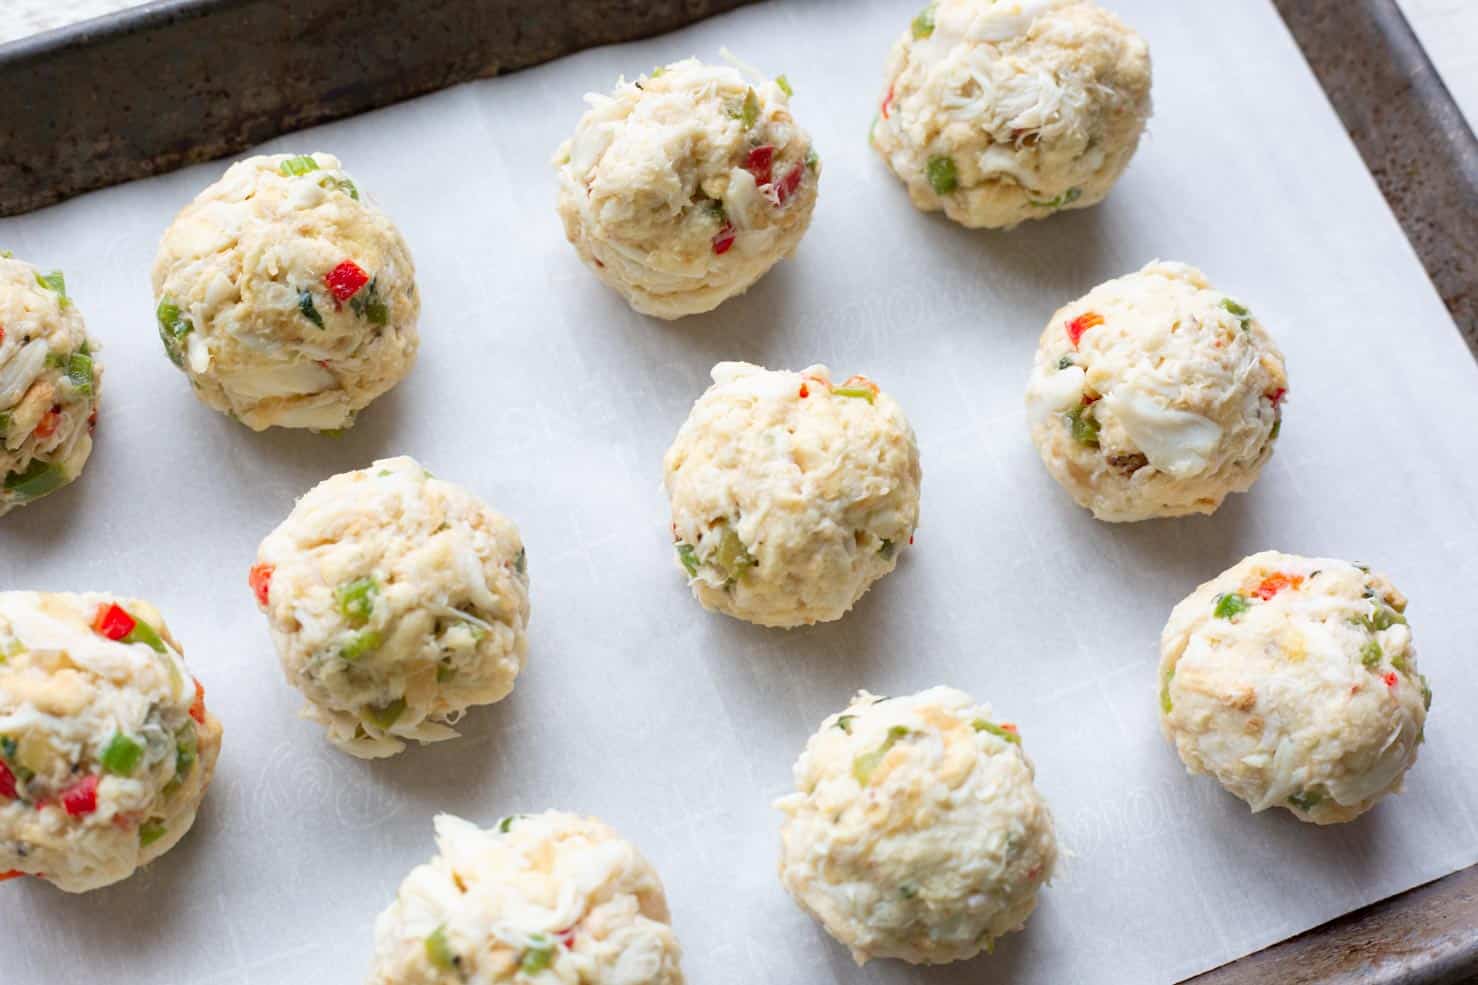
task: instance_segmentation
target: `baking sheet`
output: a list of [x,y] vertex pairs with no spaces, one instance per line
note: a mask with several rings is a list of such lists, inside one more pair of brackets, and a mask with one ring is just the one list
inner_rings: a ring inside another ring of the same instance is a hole
[[[1478,370],[1272,8],[1262,0],[1197,5],[1115,0],[1153,45],[1157,110],[1150,137],[1108,203],[1005,234],[972,233],[916,212],[864,143],[888,46],[914,10],[894,0],[764,3],[653,41],[594,51],[272,142],[266,150],[332,150],[400,224],[416,255],[425,305],[417,369],[343,438],[251,433],[198,404],[159,350],[146,274],[162,227],[223,163],[124,186],[0,224],[0,243],[44,267],[61,267],[103,350],[106,373],[98,446],[83,480],[0,523],[0,587],[133,592],[161,606],[227,730],[218,775],[194,832],[164,859],[119,886],[77,898],[29,881],[4,884],[6,983],[315,983],[362,980],[375,917],[408,869],[432,853],[430,818],[442,809],[489,824],[505,813],[555,807],[599,814],[635,840],[664,874],[691,981],[702,984],[1171,982],[1478,860],[1478,778],[1470,764],[1478,686],[1468,665],[1478,570],[1478,468],[1473,459]],[[258,541],[316,480],[400,452],[473,489],[521,524],[535,593],[529,667],[511,698],[463,720],[464,739],[365,764],[328,748],[283,680],[244,580]],[[790,765],[811,731],[858,687],[893,695],[940,683],[961,686],[1019,723],[1071,856],[1025,931],[1002,941],[995,956],[933,970],[880,962],[861,970],[787,898],[774,874],[779,816],[768,804],[790,788]],[[1405,793],[1349,826],[1318,830],[1275,811],[1255,817],[1207,778],[1188,778],[1156,727],[1156,638],[1173,603],[1245,554],[1269,547],[1372,561],[1408,594],[1421,665],[1437,692],[1423,750]],[[925,478],[918,544],[843,622],[787,634],[703,613],[673,570],[659,459],[716,360],[734,359],[871,374],[900,399],[919,434]],[[578,118],[581,92],[693,52],[712,60],[722,45],[796,85],[795,113],[814,135],[825,166],[815,224],[796,257],[718,313],[669,326],[633,315],[578,264],[554,216],[550,155]],[[1190,260],[1259,313],[1287,353],[1292,388],[1279,449],[1256,488],[1210,517],[1113,527],[1092,521],[1049,480],[1028,440],[1020,402],[1038,331],[1058,305],[1155,257]]]

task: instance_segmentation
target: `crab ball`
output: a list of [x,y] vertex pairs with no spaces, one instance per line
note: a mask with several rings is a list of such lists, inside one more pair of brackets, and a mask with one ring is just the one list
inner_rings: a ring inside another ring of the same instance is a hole
[[348,428],[358,412],[397,384],[410,371],[417,351],[419,305],[410,250],[392,221],[364,197],[333,155],[258,155],[237,163],[180,212],[163,236],[152,275],[159,331],[167,356],[187,375],[198,398],[256,431],[275,426],[327,430]]
[[1401,787],[1404,775],[1416,760],[1432,691],[1418,670],[1403,596],[1385,577],[1346,561],[1268,552],[1252,555],[1202,586],[1175,607],[1161,637],[1160,704],[1162,729],[1191,773],[1211,775],[1255,811],[1284,806],[1301,820],[1324,825],[1352,820]]
[[0,250],[0,516],[72,482],[80,474],[90,455],[103,369],[94,359],[98,345],[87,333],[82,316],[68,296],[62,272],[44,273]]
[[469,707],[494,703],[508,695],[525,662],[530,602],[524,547],[515,525],[459,486],[438,479],[410,457],[397,457],[327,479],[305,494],[285,521],[262,541],[248,581],[266,617],[286,678],[308,698],[304,716],[325,726],[329,742],[358,757],[375,759],[400,753],[409,738],[425,744],[456,737],[453,726]]
[[953,688],[935,687],[911,696],[890,699],[859,692],[847,709],[826,719],[794,766],[797,791],[776,802],[783,814],[780,876],[789,893],[862,963],[872,958],[897,958],[915,964],[937,964],[966,959],[992,949],[998,936],[1021,928],[1036,906],[1039,889],[1052,876],[1058,853],[1051,813],[1034,784],[1034,771],[1014,725],[996,721],[989,708]]
[[1184,264],[1155,262],[1136,273],[1107,282],[1055,313],[1041,336],[1025,399],[1032,438],[1050,474],[1100,521],[1126,521],[1214,512],[1229,493],[1249,490],[1273,450],[1288,384],[1282,355],[1260,321],[1242,303],[1211,287],[1202,272]]
[[178,646],[157,610],[146,602],[99,594],[82,595],[0,591],[0,870],[5,876],[34,875],[68,892],[84,892],[118,882],[171,849],[192,826],[213,772],[221,743],[222,725],[205,710],[203,688],[190,677]]
[[1073,0],[939,0],[919,14],[894,46],[887,70],[887,85],[871,136],[873,147],[905,185],[915,206],[924,211],[943,210],[949,218],[967,227],[1006,228],[1065,209],[1090,207],[1104,199],[1133,156],[1151,111],[1151,65],[1146,41],[1111,14],[1092,3]]
[[370,985],[452,985],[458,983],[556,982],[571,985],[682,985],[681,948],[672,930],[663,886],[656,872],[635,847],[599,820],[552,811],[537,815],[507,817],[487,831],[445,813],[435,819],[439,855],[411,871],[400,887],[396,901],[377,919]]
[[861,375],[834,384],[826,366],[813,366],[800,372],[770,371],[745,363],[719,363],[712,372],[714,383],[698,400],[665,457],[665,483],[671,506],[676,561],[703,607],[768,627],[791,627],[841,619],[874,582],[891,571],[911,541],[918,520],[921,473],[915,436],[898,403]]
[[709,66],[688,58],[632,82],[620,82],[611,96],[588,95],[589,109],[557,153],[558,208],[567,236],[582,260],[641,313],[668,319],[709,311],[748,288],[796,248],[809,225],[816,198],[820,164],[806,132],[799,127],[789,111],[790,86],[783,80],[751,82],[735,68]]

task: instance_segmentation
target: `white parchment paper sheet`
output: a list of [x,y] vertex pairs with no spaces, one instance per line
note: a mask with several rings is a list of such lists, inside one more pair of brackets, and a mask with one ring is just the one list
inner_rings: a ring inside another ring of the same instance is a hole
[[[0,885],[7,940],[0,979],[21,985],[356,982],[367,967],[372,922],[408,869],[432,853],[431,816],[444,810],[481,821],[552,806],[599,814],[635,840],[663,872],[694,984],[1172,982],[1478,859],[1472,656],[1478,561],[1478,370],[1270,4],[1115,2],[1153,44],[1157,110],[1150,137],[1108,203],[1005,234],[973,233],[918,213],[864,144],[888,47],[915,11],[896,0],[765,3],[654,41],[595,51],[273,142],[269,150],[332,150],[400,223],[417,257],[425,302],[420,365],[344,439],[249,431],[199,405],[158,344],[146,276],[161,229],[224,165],[201,166],[0,223],[0,245],[66,274],[107,364],[97,450],[82,481],[0,523],[0,587],[133,592],[161,605],[227,730],[219,772],[195,831],[165,859],[121,885],[77,898],[28,881]],[[527,541],[535,596],[530,664],[510,700],[467,716],[462,740],[367,764],[333,751],[297,712],[245,583],[258,540],[322,477],[406,452],[515,517]],[[878,962],[860,971],[784,894],[775,875],[779,796],[805,738],[858,687],[892,695],[946,682],[966,689],[1019,724],[1071,857],[1027,928],[989,958],[931,971]],[[1241,556],[1267,547],[1372,561],[1408,593],[1420,660],[1436,691],[1425,747],[1404,793],[1350,826],[1318,830],[1275,811],[1257,817],[1207,779],[1188,778],[1156,727],[1157,635],[1173,603]],[[716,360],[871,373],[900,399],[919,433],[926,480],[918,546],[843,622],[796,632],[767,631],[701,612],[673,567],[659,459]],[[820,208],[797,257],[715,314],[670,325],[635,317],[578,264],[555,219],[550,155],[581,113],[581,93],[691,52],[713,59],[722,45],[796,85],[795,109],[825,160]],[[1259,313],[1287,352],[1292,388],[1279,449],[1256,489],[1210,517],[1115,527],[1094,522],[1049,480],[1028,440],[1020,402],[1037,334],[1060,304],[1157,256],[1194,262]]]

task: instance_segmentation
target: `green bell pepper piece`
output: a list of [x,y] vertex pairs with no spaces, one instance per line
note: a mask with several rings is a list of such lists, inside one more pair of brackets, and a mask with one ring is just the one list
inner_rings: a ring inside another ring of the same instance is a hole
[[131,776],[143,755],[144,748],[141,743],[121,733],[115,733],[101,754],[100,761],[103,770],[107,773],[122,776]]

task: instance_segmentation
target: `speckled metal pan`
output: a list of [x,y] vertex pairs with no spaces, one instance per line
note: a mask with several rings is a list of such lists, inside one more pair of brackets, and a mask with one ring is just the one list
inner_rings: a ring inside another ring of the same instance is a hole
[[340,118],[465,81],[527,67],[588,47],[658,34],[742,5],[750,0],[158,0],[140,7],[0,46],[0,216],[29,211],[90,190],[237,153],[281,133]]
[[1394,0],[1273,0],[1474,353],[1478,357],[1478,140]]
[[[281,133],[357,113],[463,81],[528,67],[583,48],[656,34],[751,1],[747,0],[162,0],[139,8],[0,47],[0,216],[32,210],[82,192],[232,154]],[[1393,0],[1274,0],[1466,338],[1478,356],[1478,144]],[[1478,867],[1389,899],[1192,980],[1198,985],[1478,985]]]

